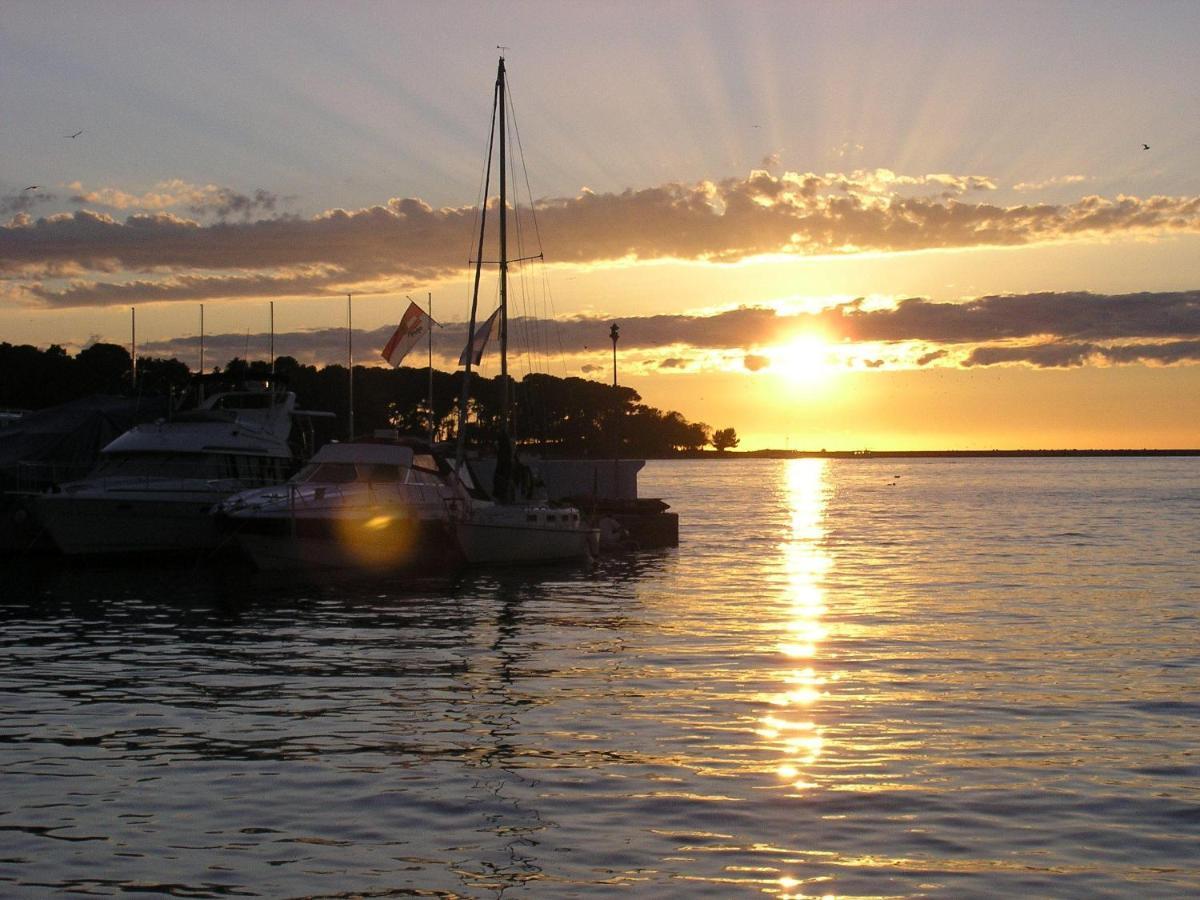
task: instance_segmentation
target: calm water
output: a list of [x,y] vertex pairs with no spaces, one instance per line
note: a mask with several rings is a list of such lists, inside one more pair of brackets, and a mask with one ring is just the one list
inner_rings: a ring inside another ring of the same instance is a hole
[[263,578],[232,568],[5,568],[0,607],[0,896],[145,891],[189,896],[821,896],[1197,896],[1200,879],[1200,459],[654,462],[642,474],[642,494],[667,498],[682,517],[682,546],[577,570],[476,574],[453,583]]

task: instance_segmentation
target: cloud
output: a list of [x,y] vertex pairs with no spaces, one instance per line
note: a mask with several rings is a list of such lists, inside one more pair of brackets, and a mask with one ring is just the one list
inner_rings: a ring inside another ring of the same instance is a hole
[[[58,199],[54,193],[37,190],[26,190],[13,194],[0,197],[0,215],[11,215],[31,212],[36,206],[54,201]],[[18,222],[12,222],[11,226],[20,227]],[[26,223],[28,219],[21,219],[20,223]]]
[[1040,181],[1030,182],[1020,182],[1013,185],[1013,190],[1019,192],[1028,192],[1039,191],[1054,187],[1068,185],[1079,184],[1089,180],[1088,176],[1080,175],[1065,175],[1061,176],[1054,176]]
[[963,362],[963,366],[986,366],[1009,363],[1024,362],[1039,368],[1061,368],[1082,366],[1098,351],[1094,344],[1068,343],[1041,344],[1032,346],[998,347],[978,347],[971,351]]
[[[899,343],[916,340],[936,344],[971,344],[1052,336],[1074,340],[1116,340],[1200,337],[1200,291],[1108,295],[1082,292],[996,295],[958,302],[936,302],[921,298],[903,299],[890,308],[864,308],[860,299],[839,304],[817,312],[783,315],[768,307],[742,307],[707,316],[673,315],[627,317],[621,321],[622,347],[654,349],[679,344],[707,348],[755,348],[779,345],[802,334],[823,334],[830,341]],[[560,338],[566,347],[582,346],[607,329],[609,318],[576,317],[555,324]],[[922,365],[940,357],[931,355]]]
[[[898,366],[961,365],[965,367],[1018,364],[1040,367],[1137,364],[1168,365],[1200,362],[1200,291],[1111,295],[1080,293],[1047,293],[993,296],[955,303],[909,298],[890,308],[864,308],[860,300],[839,304],[818,312],[785,314],[763,307],[742,307],[710,315],[665,315],[620,318],[622,353],[660,355],[651,365],[662,370],[686,370],[700,364],[711,351],[727,351],[714,355],[753,373],[769,367],[768,349],[785,345],[799,336],[821,334],[833,349],[852,359],[856,345],[870,346],[871,355],[858,361],[862,367]],[[548,337],[565,358],[587,358],[606,337],[613,317],[580,316],[548,323],[514,317],[510,331],[514,353],[525,352],[529,340],[540,354]],[[336,361],[344,355],[345,333],[341,328],[277,334],[276,350],[307,362]],[[448,322],[434,334],[434,355],[452,365],[466,340],[466,323]],[[195,337],[143,346],[147,354],[188,356],[196,343]],[[368,359],[386,342],[394,326],[390,325],[353,337]],[[245,334],[207,336],[206,346],[233,356],[244,352]],[[607,370],[602,366],[585,362],[580,369],[586,374]],[[253,345],[267,347],[266,334],[252,337]],[[899,347],[900,354],[884,351],[879,345]]]
[[232,189],[211,184],[196,185],[176,179],[159,182],[151,191],[136,194],[112,187],[86,190],[78,180],[67,186],[75,193],[69,198],[73,203],[119,210],[136,210],[144,212],[155,212],[184,207],[194,215],[201,216],[211,214],[223,219],[235,214],[247,218],[256,212],[274,212],[281,199],[267,190],[257,190],[251,195],[243,194]]
[[1165,366],[1186,363],[1200,363],[1200,340],[1154,343],[1122,344],[1107,346],[1088,343],[1051,343],[1026,346],[998,347],[987,346],[974,348],[964,361],[964,366],[982,366],[1021,363],[1041,368],[1065,368],[1082,366],[1092,362],[1112,364],[1145,364]]
[[256,190],[253,195],[245,195],[228,188],[217,188],[211,196],[202,201],[189,205],[189,211],[197,215],[212,213],[222,219],[237,214],[247,219],[256,211],[274,212],[281,199],[277,195],[262,189]]
[[843,338],[858,341],[891,341],[920,340],[938,343],[970,343],[1051,335],[1072,339],[1110,340],[1136,338],[1163,338],[1200,335],[1200,291],[1109,295],[1075,292],[988,296],[958,303],[940,303],[918,298],[901,300],[893,309],[861,310],[840,306],[818,314],[821,322]]
[[156,211],[200,203],[220,189],[214,185],[198,186],[175,179],[158,183],[152,190],[139,194],[133,194],[117,188],[108,187],[88,190],[78,180],[67,186],[75,192],[70,198],[73,203],[123,210],[133,209],[149,211]]
[[[827,174],[755,171],[747,177],[600,194],[586,190],[574,197],[546,199],[538,203],[538,227],[547,261],[587,266],[612,261],[679,260],[730,263],[765,254],[812,255],[1020,245],[1041,242],[1200,232],[1200,197],[1084,197],[1072,203],[1000,205],[966,199],[996,187],[987,176],[940,173],[913,176],[879,169]],[[159,299],[201,299],[207,286],[210,298],[252,296],[258,288],[279,288],[287,296],[302,288],[314,296],[373,281],[401,287],[461,274],[466,267],[476,211],[469,207],[435,209],[417,198],[405,198],[358,210],[333,209],[312,217],[276,216],[252,220],[253,214],[273,211],[281,199],[264,190],[248,196],[222,188],[165,181],[156,192],[136,196],[108,190],[76,195],[117,209],[130,202],[163,207],[119,220],[103,212],[84,210],[0,226],[0,274],[54,265],[94,271],[137,273],[144,297],[155,295],[150,283],[162,281]],[[47,306],[68,307],[128,302],[120,287],[129,277],[39,286],[30,298]],[[206,224],[168,212],[165,204],[219,217]],[[304,270],[306,281],[281,282],[278,271]],[[201,280],[203,271],[220,273],[211,281]]]

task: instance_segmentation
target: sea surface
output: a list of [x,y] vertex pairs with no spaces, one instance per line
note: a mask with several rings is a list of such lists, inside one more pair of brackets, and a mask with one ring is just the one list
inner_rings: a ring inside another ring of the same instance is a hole
[[681,546],[573,568],[477,572],[453,580],[259,575],[236,565],[81,566],[9,560],[0,567],[0,895],[350,896],[529,897],[1195,897],[1200,895],[1200,458],[671,461],[647,464],[641,494],[664,497],[681,516]]

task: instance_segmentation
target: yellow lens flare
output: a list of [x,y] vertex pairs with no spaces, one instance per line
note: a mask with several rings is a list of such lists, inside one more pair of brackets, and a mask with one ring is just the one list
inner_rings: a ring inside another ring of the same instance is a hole
[[350,517],[337,522],[337,538],[344,555],[350,558],[359,567],[380,569],[402,566],[412,563],[417,547],[417,522],[412,518],[377,512],[368,514],[364,517]]

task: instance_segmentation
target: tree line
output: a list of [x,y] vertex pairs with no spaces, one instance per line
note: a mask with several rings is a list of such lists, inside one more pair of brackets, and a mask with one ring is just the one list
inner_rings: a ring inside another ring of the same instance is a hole
[[[508,379],[514,439],[547,455],[596,457],[625,456],[664,456],[697,451],[711,444],[721,451],[738,445],[734,428],[713,430],[705,423],[688,421],[680,413],[645,405],[636,390],[575,377],[527,374],[519,381]],[[186,395],[198,381],[187,365],[178,360],[138,356],[135,383],[130,352],[118,345],[97,343],[72,356],[56,344],[46,349],[0,343],[0,407],[39,409],[94,394]],[[354,429],[359,435],[390,427],[407,434],[432,434],[438,441],[456,436],[464,373],[433,371],[431,404],[429,368],[354,366]],[[349,375],[345,365],[310,366],[281,355],[272,367],[267,362],[236,359],[203,377],[233,382],[276,378],[294,391],[305,409],[332,412],[336,417],[321,428],[323,438],[346,438],[349,426]],[[471,443],[494,442],[500,432],[502,377],[484,378],[472,372],[465,434]]]

